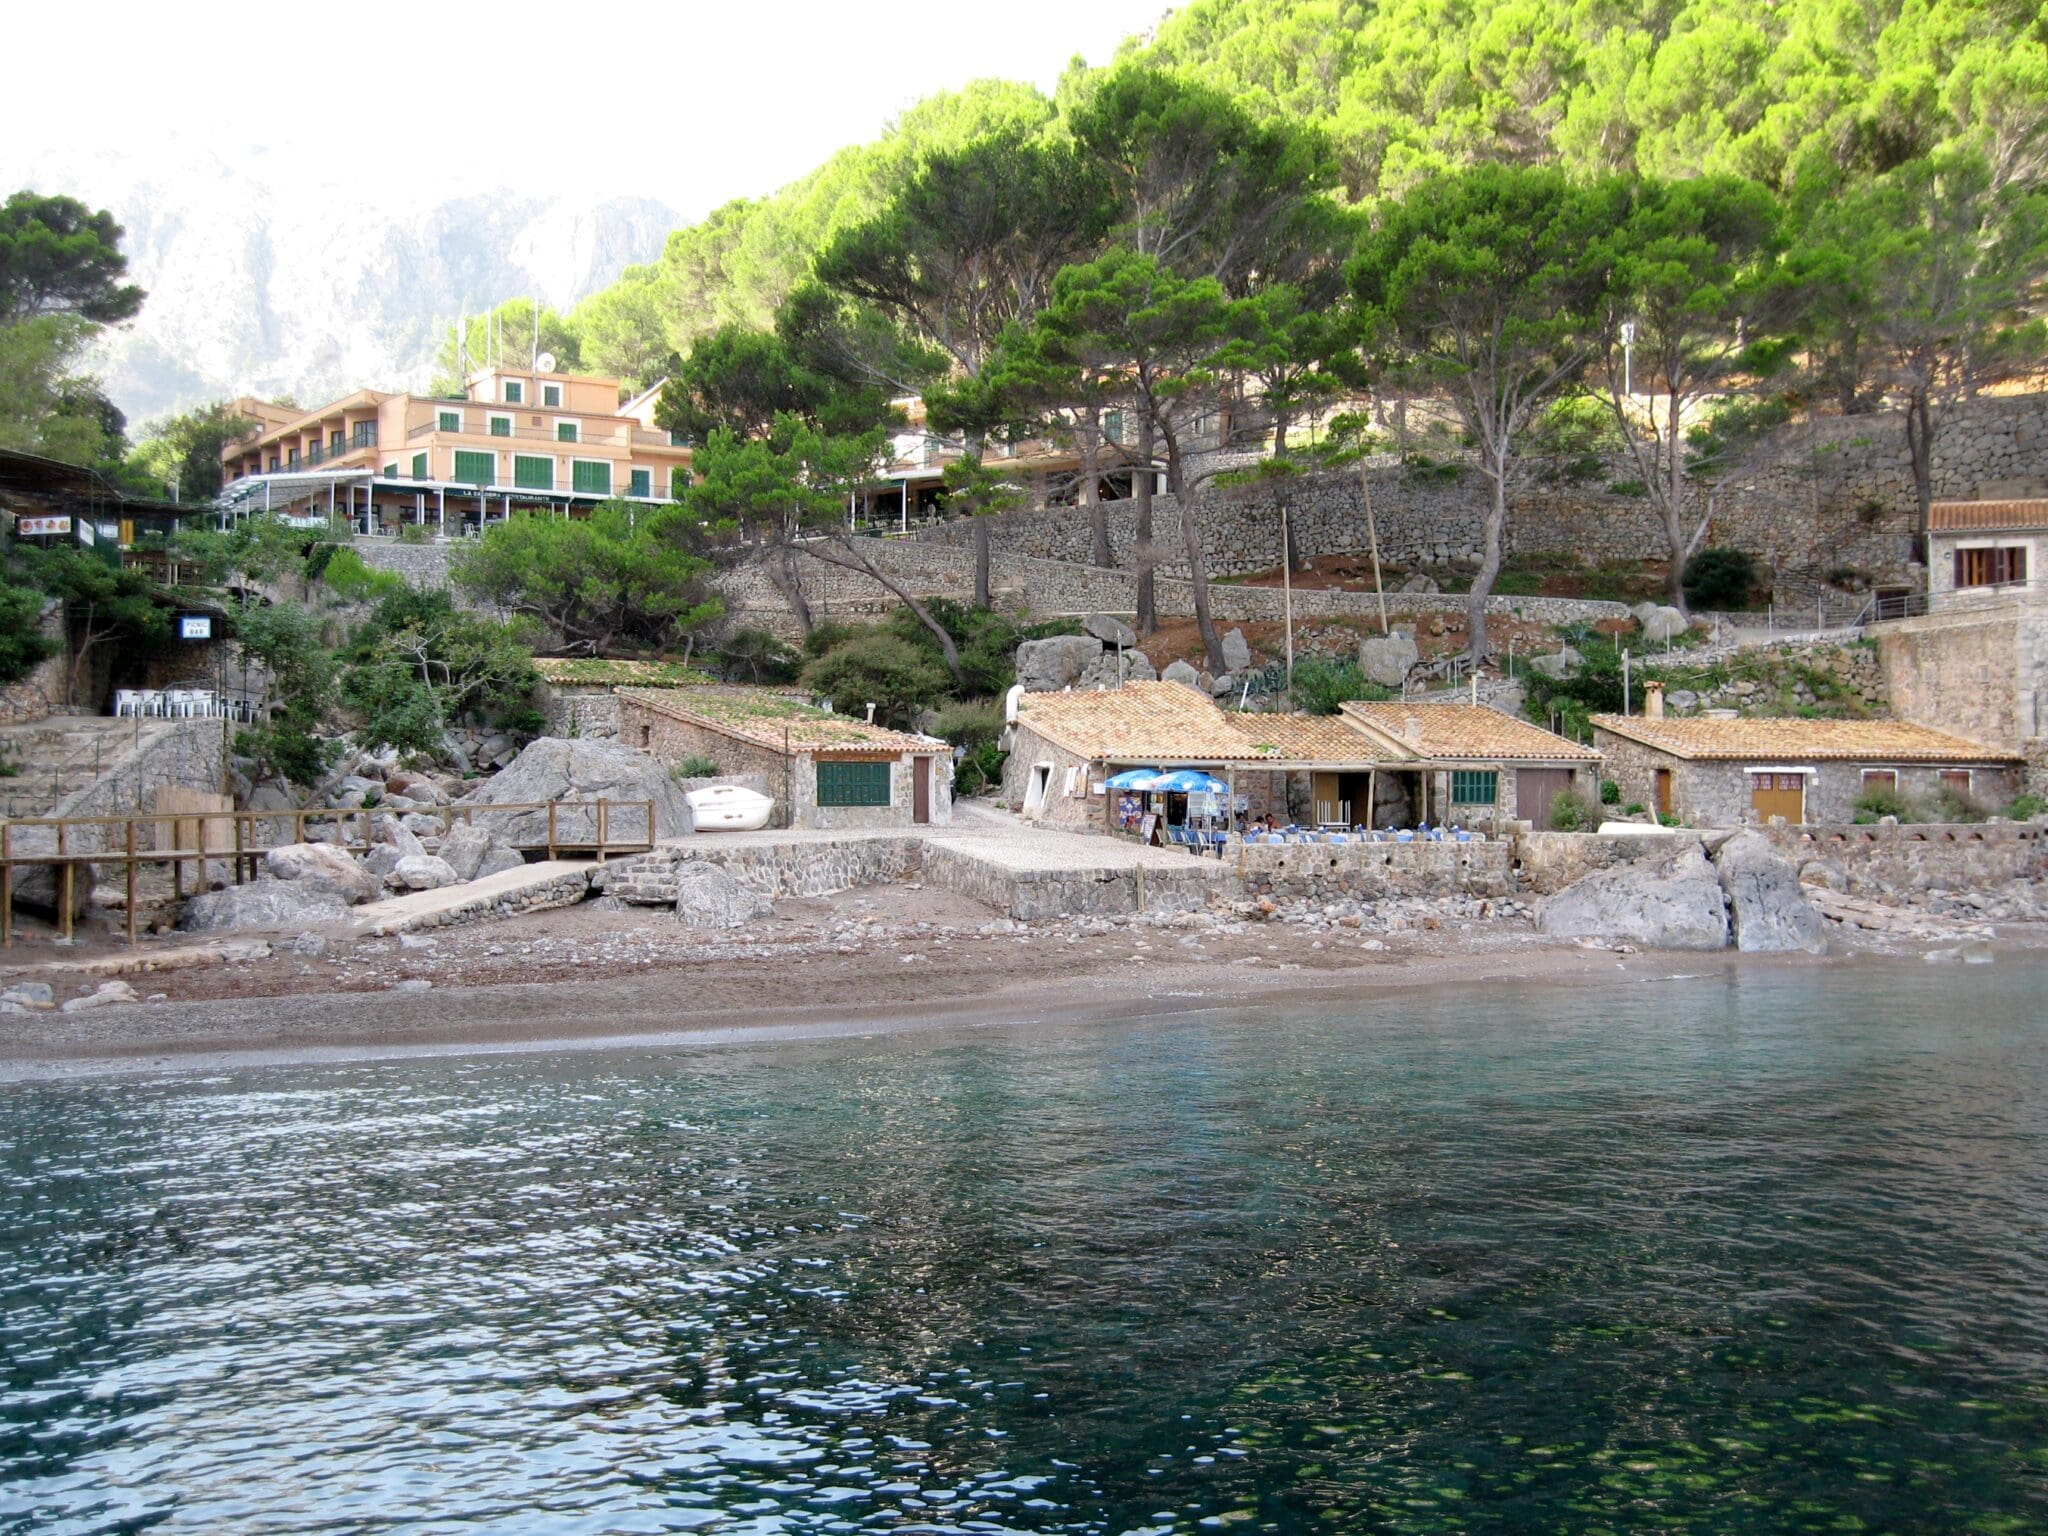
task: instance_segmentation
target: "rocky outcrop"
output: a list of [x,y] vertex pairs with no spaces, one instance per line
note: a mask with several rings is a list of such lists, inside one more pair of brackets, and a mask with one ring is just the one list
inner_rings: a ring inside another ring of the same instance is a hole
[[1419,646],[1409,634],[1397,633],[1370,637],[1360,642],[1359,667],[1367,679],[1381,686],[1392,688],[1400,687],[1420,658]]
[[1191,688],[1200,688],[1202,675],[1200,671],[1184,660],[1176,660],[1168,665],[1161,673],[1161,679],[1168,682],[1176,682]]
[[1817,954],[1826,950],[1825,924],[1822,914],[1807,900],[1797,872],[1769,840],[1754,832],[1739,832],[1720,847],[1714,862],[1729,909],[1735,946],[1743,952],[1775,952],[1798,951]]
[[296,932],[309,926],[346,920],[350,908],[346,900],[331,889],[294,880],[261,879],[250,884],[228,887],[196,896],[187,903],[181,927],[194,933],[249,929]]
[[1654,863],[1635,864],[1597,871],[1538,904],[1537,929],[1552,937],[1628,943],[1645,948],[1716,951],[1729,945],[1730,927],[1722,886],[1699,843],[1689,842],[1674,857]]
[[1029,692],[1055,692],[1077,685],[1084,671],[1099,661],[1103,653],[1103,642],[1094,635],[1056,636],[1019,643],[1015,657],[1018,682]]
[[326,844],[301,843],[271,848],[264,856],[264,871],[274,879],[296,882],[333,891],[350,905],[377,898],[382,893],[379,878],[342,849]]
[[1094,613],[1084,618],[1082,626],[1085,633],[1098,639],[1110,647],[1134,648],[1137,643],[1137,637],[1134,630],[1117,617],[1104,613]]
[[409,891],[433,890],[461,882],[460,878],[447,862],[433,855],[416,855],[400,859],[387,879],[391,885]]
[[700,860],[684,860],[674,868],[676,920],[684,927],[703,929],[732,929],[769,917],[773,912],[772,903],[720,868]]
[[1662,643],[1671,640],[1684,633],[1690,626],[1685,614],[1671,606],[1644,602],[1631,610],[1638,622],[1643,640],[1654,643]]
[[1221,636],[1220,645],[1225,668],[1232,673],[1244,672],[1251,665],[1251,652],[1249,644],[1241,629],[1232,629]]
[[[653,801],[656,839],[685,835],[694,831],[689,804],[662,764],[647,754],[605,742],[541,737],[527,746],[511,764],[460,802],[471,807],[570,800]],[[548,836],[548,813],[537,810],[477,816],[474,823],[508,846],[544,846]],[[559,808],[556,818],[557,841],[566,843],[595,841],[595,809],[588,806]],[[625,840],[643,831],[638,810],[614,810],[609,820],[608,835]]]
[[520,854],[482,828],[465,824],[456,826],[441,842],[438,855],[454,872],[458,880],[467,881],[520,866],[524,861]]

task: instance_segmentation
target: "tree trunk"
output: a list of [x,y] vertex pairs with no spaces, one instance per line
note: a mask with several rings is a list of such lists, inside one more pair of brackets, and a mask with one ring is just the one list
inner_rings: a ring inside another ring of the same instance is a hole
[[991,559],[991,543],[988,519],[986,513],[975,513],[973,519],[975,567],[974,574],[974,606],[986,610],[992,606],[990,577]]
[[1497,454],[1485,472],[1493,487],[1493,496],[1483,524],[1483,557],[1480,569],[1474,578],[1468,601],[1468,659],[1474,669],[1483,664],[1488,653],[1486,634],[1486,602],[1499,573],[1502,560],[1503,533],[1507,511],[1505,491],[1505,454]]
[[1932,451],[1933,431],[1928,390],[1917,388],[1909,399],[1905,416],[1905,429],[1909,462],[1913,478],[1917,509],[1916,536],[1921,558],[1926,559],[1932,496]]
[[1276,459],[1285,459],[1287,451],[1287,436],[1290,425],[1288,413],[1276,410],[1274,428],[1273,451]]
[[801,635],[807,638],[815,628],[815,621],[801,588],[800,580],[794,566],[794,556],[791,546],[784,544],[763,565],[770,580],[790,608],[798,623]]
[[1106,515],[1100,499],[1100,467],[1101,447],[1100,438],[1091,425],[1083,428],[1082,464],[1079,494],[1081,505],[1088,509],[1091,526],[1093,564],[1100,568],[1111,568],[1114,563],[1109,540]]
[[842,552],[838,554],[829,553],[817,541],[802,546],[803,552],[822,562],[862,572],[882,586],[904,604],[937,641],[945,663],[956,685],[964,685],[965,680],[961,660],[954,640],[944,626],[938,623],[924,603],[878,569],[869,558],[841,533],[833,533],[830,542]]
[[1670,423],[1666,452],[1663,518],[1670,558],[1666,587],[1670,605],[1689,617],[1683,583],[1687,536],[1684,527],[1684,499],[1685,471],[1680,423],[1680,400],[1677,388],[1668,391]]
[[1183,496],[1179,515],[1191,582],[1195,620],[1209,660],[1209,671],[1220,676],[1229,670],[1210,611],[1205,563],[1197,519]]
[[1157,631],[1157,621],[1154,573],[1153,516],[1152,431],[1148,423],[1141,428],[1138,458],[1133,470],[1136,505],[1132,557],[1132,567],[1135,578],[1135,629],[1139,636],[1148,637]]

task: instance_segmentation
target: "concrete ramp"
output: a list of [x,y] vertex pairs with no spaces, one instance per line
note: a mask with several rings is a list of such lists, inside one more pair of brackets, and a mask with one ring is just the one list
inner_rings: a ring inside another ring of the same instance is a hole
[[356,907],[350,915],[351,932],[356,937],[379,936],[457,924],[481,918],[568,906],[583,900],[598,865],[592,860],[555,860],[530,864],[472,881],[398,896]]

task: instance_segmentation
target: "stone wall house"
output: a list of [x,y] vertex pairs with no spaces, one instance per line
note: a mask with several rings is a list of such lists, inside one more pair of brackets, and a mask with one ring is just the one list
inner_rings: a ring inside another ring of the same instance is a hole
[[619,743],[648,751],[672,769],[693,758],[710,758],[722,776],[759,776],[776,802],[774,825],[818,829],[879,829],[951,822],[953,749],[943,740],[891,730],[816,707],[800,696],[762,688],[698,687],[663,689],[616,689]]
[[1488,706],[1466,703],[1407,701],[1352,701],[1341,706],[1345,721],[1388,749],[1402,749],[1428,765],[1415,815],[1432,823],[1501,829],[1510,820],[1524,820],[1539,828],[1547,826],[1556,796],[1571,791],[1596,806],[1601,753]]
[[1593,715],[1594,743],[1605,755],[1607,774],[1619,784],[1622,799],[1698,827],[1728,827],[1768,823],[1775,816],[1792,825],[1852,822],[1861,796],[1877,789],[1894,790],[1910,801],[1929,802],[1946,790],[1988,811],[2000,808],[2017,793],[2021,757],[2016,753],[1903,721],[1784,718],[1675,718]]
[[592,658],[535,658],[534,666],[542,681],[534,701],[546,720],[544,735],[616,741],[619,734],[619,714],[616,693],[621,688],[659,689],[705,685],[705,675],[675,662]]
[[1945,596],[1998,590],[2039,589],[2048,577],[2048,498],[1933,503],[1930,509],[1928,529],[1930,605],[1939,609]]

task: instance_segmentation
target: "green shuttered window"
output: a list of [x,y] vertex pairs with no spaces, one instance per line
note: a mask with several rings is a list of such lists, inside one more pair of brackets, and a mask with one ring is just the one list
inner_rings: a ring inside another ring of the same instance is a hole
[[610,464],[603,462],[575,461],[572,467],[572,489],[577,492],[609,494],[611,489]]
[[1467,770],[1461,769],[1451,772],[1451,801],[1457,805],[1493,805],[1497,799],[1497,770]]
[[524,489],[549,490],[554,489],[554,464],[551,458],[523,455],[514,455],[514,486]]
[[428,467],[428,454],[421,452],[413,455],[411,462],[411,477],[416,480],[425,480],[429,478]]
[[579,441],[579,427],[577,422],[558,422],[556,425],[557,441],[573,443]]
[[821,761],[816,764],[817,782],[817,803],[822,807],[885,807],[891,804],[891,763],[886,761]]
[[444,410],[437,413],[437,421],[438,431],[459,432],[463,429],[460,412]]
[[488,452],[465,451],[459,450],[455,452],[453,479],[459,482],[477,485],[488,485],[495,480],[495,455]]
[[503,395],[505,403],[520,404],[524,400],[522,383],[508,380],[503,382]]
[[496,437],[509,437],[513,435],[513,425],[510,417],[494,416],[489,420],[489,435]]
[[651,472],[644,468],[635,468],[630,471],[630,494],[635,497],[651,497]]

